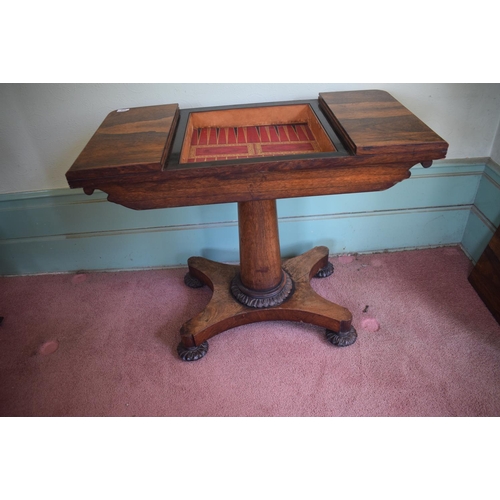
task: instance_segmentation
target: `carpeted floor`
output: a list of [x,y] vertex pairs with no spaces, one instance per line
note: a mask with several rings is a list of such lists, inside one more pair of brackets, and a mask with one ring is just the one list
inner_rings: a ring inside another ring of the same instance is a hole
[[238,327],[211,338],[208,356],[192,364],[180,361],[176,352],[181,324],[203,309],[211,294],[209,288],[191,289],[183,284],[185,269],[0,278],[0,315],[5,317],[0,329],[0,416],[500,416],[500,328],[466,280],[472,266],[460,249],[452,247],[425,250],[331,258],[336,270],[332,277],[312,282],[317,292],[352,311],[359,340],[348,348],[337,348],[326,342],[323,328],[288,322],[269,322]]

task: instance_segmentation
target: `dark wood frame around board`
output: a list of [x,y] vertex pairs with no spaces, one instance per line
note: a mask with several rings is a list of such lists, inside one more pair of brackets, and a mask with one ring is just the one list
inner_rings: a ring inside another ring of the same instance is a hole
[[[96,189],[107,192],[109,201],[137,210],[233,202],[238,203],[240,246],[240,264],[232,266],[197,257],[190,257],[185,281],[188,286],[209,286],[213,292],[211,300],[204,310],[183,325],[178,352],[182,360],[198,360],[207,353],[209,338],[235,326],[260,321],[279,320],[302,321],[326,328],[327,339],[336,346],[348,346],[357,338],[350,311],[321,297],[312,290],[310,281],[313,277],[326,278],[334,272],[328,260],[329,248],[319,247],[285,262],[281,261],[276,199],[384,190],[409,177],[411,166],[421,163],[425,168],[446,155],[448,144],[386,91],[371,90],[321,93],[317,100],[271,103],[182,110],[175,104],[116,110],[105,119],[66,175],[71,188],[82,188],[89,196]],[[243,119],[249,108],[258,108],[258,114],[267,125],[280,120],[280,111],[286,107],[306,104],[333,146],[310,153],[191,163],[182,162],[182,147],[191,132],[188,126],[191,114],[210,112],[214,127],[220,119],[226,126],[244,126]]]

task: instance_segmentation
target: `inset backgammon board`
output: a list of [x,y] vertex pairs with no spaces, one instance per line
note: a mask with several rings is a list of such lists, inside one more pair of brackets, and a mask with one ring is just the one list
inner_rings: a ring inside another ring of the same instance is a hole
[[246,158],[267,157],[336,151],[335,146],[326,133],[312,109],[308,104],[297,105],[244,108],[218,111],[206,112],[190,112],[181,154],[180,163],[193,163],[210,161],[233,160]]

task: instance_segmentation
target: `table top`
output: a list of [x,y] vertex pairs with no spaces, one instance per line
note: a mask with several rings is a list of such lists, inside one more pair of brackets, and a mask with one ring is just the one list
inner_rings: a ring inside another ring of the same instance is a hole
[[92,137],[66,175],[71,186],[72,181],[78,179],[93,179],[133,173],[143,173],[161,170],[165,163],[168,151],[178,119],[179,109],[177,104],[118,109],[109,113]]
[[[136,209],[143,209],[256,200],[383,190],[408,177],[410,168],[420,162],[426,166],[446,155],[448,143],[388,93],[380,90],[320,93],[317,100],[180,110],[178,104],[172,104],[116,110],[109,114],[66,174],[70,188],[82,188],[90,195],[96,188],[108,193],[108,200]],[[235,154],[212,156],[206,147],[230,146],[230,140],[237,146],[244,146],[246,152],[234,149]]]
[[422,154],[426,153],[446,155],[448,144],[422,121],[387,92],[376,90],[321,93],[319,95],[320,105],[327,115],[336,125],[342,137],[346,141],[353,152],[358,155],[377,154],[404,154],[410,150],[417,151]]

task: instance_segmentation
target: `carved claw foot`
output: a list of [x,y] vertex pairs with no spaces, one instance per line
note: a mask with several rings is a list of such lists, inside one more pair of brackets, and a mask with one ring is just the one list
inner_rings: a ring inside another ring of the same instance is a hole
[[325,278],[333,274],[334,270],[334,265],[330,262],[328,262],[327,266],[326,266],[322,268],[316,273],[314,277],[317,278]]
[[177,347],[177,351],[180,358],[184,361],[194,361],[198,360],[202,358],[207,354],[208,350],[208,342],[206,341],[198,346],[192,347],[185,347],[181,342]]
[[331,330],[326,330],[326,337],[329,342],[339,347],[346,347],[352,345],[356,341],[357,337],[357,333],[354,327],[351,326],[350,330],[346,332],[335,332]]
[[200,288],[204,286],[204,284],[201,280],[197,279],[199,278],[193,277],[189,272],[185,274],[184,278],[184,282],[188,287],[193,288]]

